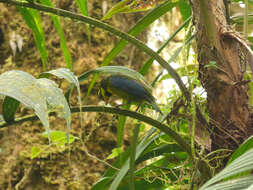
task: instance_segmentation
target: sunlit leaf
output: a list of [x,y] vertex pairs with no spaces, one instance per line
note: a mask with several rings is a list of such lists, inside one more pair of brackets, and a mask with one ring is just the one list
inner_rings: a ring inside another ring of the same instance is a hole
[[36,114],[40,119],[48,132],[49,132],[49,122],[47,112],[47,104],[46,99],[42,93],[40,88],[36,83],[36,78],[35,78],[31,75],[25,72],[21,71],[17,71],[13,70],[14,71],[9,71],[4,73],[0,75],[0,94],[11,97],[17,100],[23,104],[27,107],[34,109]]
[[47,72],[44,73],[47,73],[57,76],[57,77],[66,79],[68,82],[75,85],[77,89],[78,95],[78,100],[80,112],[80,117],[81,125],[82,127],[82,120],[81,113],[82,103],[81,96],[80,85],[78,79],[74,74],[74,73],[69,70],[70,69],[62,68],[58,68],[60,69],[51,70]]
[[69,139],[69,134],[71,122],[71,114],[70,109],[66,100],[64,96],[62,91],[55,82],[46,78],[41,78],[36,80],[36,84],[41,88],[41,93],[46,99],[48,107],[47,109],[52,111],[56,111],[59,115],[60,117],[65,118],[65,119],[67,123],[67,142]]
[[[129,170],[129,164],[130,160],[128,157],[127,159],[124,163],[117,175],[114,179],[110,185],[110,186],[109,190],[116,190],[126,174]],[[157,135],[147,142],[145,140],[147,139],[145,138],[137,145],[136,150],[136,155],[135,159],[137,159],[141,154],[153,141],[159,137],[159,135]],[[148,131],[151,133],[154,131],[152,130]],[[149,135],[148,133],[147,138]]]
[[[68,138],[67,140],[66,133],[63,131],[50,131],[50,136],[52,143],[54,143],[59,146],[62,146],[68,143]],[[70,144],[76,140],[76,139],[80,139],[79,138],[74,136],[70,134],[69,137],[69,144]],[[47,132],[43,132],[45,133],[42,133],[42,136],[46,138],[47,138]]]
[[47,132],[49,141],[50,141],[50,135],[49,124],[48,111],[53,110],[60,114],[63,117],[67,120],[68,132],[70,127],[70,110],[65,98],[63,94],[61,88],[60,90],[55,82],[48,79],[41,78],[39,79],[34,78],[33,76],[25,72],[13,70],[14,71],[9,71],[4,73],[0,75],[0,94],[14,98],[27,107],[35,110],[35,113],[39,118],[45,127]]
[[37,157],[38,157],[38,155],[42,152],[44,151],[37,146],[33,146],[32,148],[31,159],[33,159]]
[[217,63],[214,61],[210,61],[209,64],[207,64],[203,67],[207,68],[211,68],[218,69]]
[[114,15],[120,13],[130,13],[135,12],[146,11],[150,9],[155,7],[156,6],[165,1],[166,0],[154,0],[150,1],[142,0],[123,0],[119,2],[110,9],[102,19],[103,20],[111,18]]
[[105,159],[112,159],[120,155],[121,151],[122,153],[122,148],[115,148],[111,151],[113,152]]

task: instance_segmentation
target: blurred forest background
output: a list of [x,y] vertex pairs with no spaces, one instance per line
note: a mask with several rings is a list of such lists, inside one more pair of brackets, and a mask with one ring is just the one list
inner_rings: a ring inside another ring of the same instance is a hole
[[[218,53],[214,53],[217,44],[213,43],[211,56],[201,48],[201,28],[196,27],[196,23],[202,23],[198,19],[197,9],[198,5],[185,0],[171,1],[127,1],[127,6],[132,2],[139,2],[121,11],[118,7],[116,12],[102,21],[121,31],[127,32],[146,16],[159,7],[163,7],[161,15],[151,17],[134,36],[156,52],[164,44],[164,48],[160,54],[177,72],[191,94],[189,99],[181,92],[168,69],[160,65],[149,57],[144,51],[132,44],[127,44],[114,59],[110,60],[110,65],[117,66],[125,66],[144,73],[147,82],[154,85],[153,94],[166,117],[162,118],[148,108],[141,113],[161,122],[163,118],[167,126],[178,133],[188,144],[191,156],[169,136],[159,131],[151,131],[153,126],[141,123],[129,116],[124,124],[126,118],[118,115],[92,112],[83,112],[83,119],[81,123],[78,112],[71,114],[71,135],[78,138],[68,146],[48,145],[48,139],[41,135],[45,130],[40,120],[32,120],[0,128],[0,189],[23,189],[27,190],[46,189],[50,190],[63,189],[83,190],[90,189],[155,189],[197,189],[213,176],[224,168],[230,158],[234,160],[253,146],[250,145],[232,158],[232,154],[253,132],[247,129],[251,126],[252,87],[250,82],[246,82],[247,87],[242,86],[247,96],[246,101],[250,110],[245,122],[234,117],[238,112],[228,116],[214,110],[224,107],[212,107],[215,93],[219,94],[217,89],[222,88],[223,83],[213,82],[218,86],[213,95],[206,83],[214,75],[229,72],[226,67],[221,66]],[[0,74],[12,70],[19,70],[24,71],[38,78],[42,72],[67,66],[77,76],[104,65],[105,59],[119,41],[118,37],[104,29],[59,16],[59,22],[67,44],[64,52],[60,32],[50,14],[43,12],[38,12],[39,20],[44,32],[42,40],[48,55],[43,59],[43,50],[39,49],[34,36],[34,32],[29,25],[21,9],[11,4],[0,3]],[[252,1],[248,3],[239,1],[226,2],[221,7],[229,6],[226,12],[232,32],[242,37],[243,45],[251,46],[252,36],[251,13],[253,9]],[[100,20],[105,16],[112,7],[126,1],[108,0],[88,0],[86,9],[80,8],[80,1],[62,0],[63,1],[51,0],[54,7],[85,15]],[[97,94],[101,77],[99,76],[88,97],[86,96],[94,77],[80,82],[83,105],[104,105]],[[130,157],[132,150],[137,155],[136,164],[135,178],[131,187],[131,171],[126,170],[122,178],[117,178],[126,160]],[[66,121],[54,115],[50,117],[50,130],[66,131]],[[234,131],[224,130],[217,132],[215,128],[219,125],[212,121],[218,114],[223,116],[216,121],[221,123],[223,127],[233,125]],[[20,105],[14,118],[22,117],[35,112]],[[131,145],[135,126],[140,127],[139,138],[135,146]],[[61,79],[53,78],[66,93],[70,83]],[[76,88],[71,92],[70,106],[78,106]],[[245,80],[251,80],[252,75],[248,67],[242,75]],[[246,135],[241,135],[236,124],[245,126]],[[122,103],[115,96],[110,102],[112,106]],[[123,125],[122,145],[119,141],[119,127]],[[210,169],[203,178],[203,170],[198,168],[203,162],[203,168]],[[48,4],[46,0],[33,4]],[[251,184],[252,178],[247,179],[248,188]],[[207,80],[203,74],[206,69],[208,74]],[[23,3],[33,5],[31,0]],[[241,52],[249,51],[242,47]],[[150,143],[144,145],[143,139]],[[215,101],[220,101],[218,94]],[[248,10],[245,14],[245,5]]]

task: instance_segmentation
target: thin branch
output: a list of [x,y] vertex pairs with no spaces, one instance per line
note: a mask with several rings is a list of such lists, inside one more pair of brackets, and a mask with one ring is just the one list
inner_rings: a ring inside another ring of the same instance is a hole
[[83,144],[83,147],[86,154],[90,157],[96,160],[97,160],[102,163],[108,166],[117,171],[121,170],[120,169],[115,167],[107,162],[101,159],[100,159],[97,157],[89,153],[89,152],[86,146]]
[[96,19],[67,11],[62,9],[49,7],[44,5],[39,4],[35,2],[34,3],[30,3],[25,1],[9,0],[0,0],[0,2],[1,2],[18,6],[30,8],[45,12],[51,13],[56,15],[61,16],[82,22],[90,24],[112,33],[113,34],[133,44],[156,60],[160,65],[168,71],[168,72],[174,79],[180,88],[182,92],[188,101],[190,101],[190,96],[189,92],[186,87],[177,73],[165,60],[154,51],[142,42],[130,35],[126,33],[120,31],[107,24],[100,21]]
[[[113,107],[93,106],[85,106],[83,107],[82,108],[82,112],[102,112],[114,114],[127,116],[138,120],[148,124],[158,129],[168,135],[172,138],[188,153],[190,157],[192,157],[191,148],[189,144],[179,135],[176,132],[169,128],[169,126],[162,123],[149,117],[139,113],[127,110],[125,110]],[[4,122],[0,122],[0,128],[6,127],[11,125],[12,124],[16,124],[21,123],[26,121],[37,120],[39,118],[35,115],[30,115],[21,118],[15,119],[13,122],[9,123]],[[75,107],[71,108],[71,113],[73,113],[80,112],[80,108],[78,107]],[[52,113],[50,114],[54,114],[56,113]]]

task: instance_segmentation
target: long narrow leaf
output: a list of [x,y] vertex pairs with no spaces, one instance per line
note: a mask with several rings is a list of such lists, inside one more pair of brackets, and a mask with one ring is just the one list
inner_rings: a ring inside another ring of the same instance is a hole
[[81,11],[83,15],[88,16],[88,13],[87,0],[76,0],[77,4]]
[[203,185],[200,190],[204,190],[205,189],[211,185],[229,177],[239,174],[243,172],[249,171],[253,169],[253,149],[251,149],[245,153],[241,156],[235,160],[219,173]]
[[[253,176],[247,176],[249,177],[244,177],[233,180],[228,181],[220,183],[214,185],[204,189],[205,190],[247,190],[245,189],[253,184]],[[248,189],[251,190],[252,190],[252,186],[251,188]]]
[[252,136],[248,138],[244,143],[240,145],[240,147],[236,149],[236,150],[232,155],[228,162],[227,161],[227,165],[231,163],[234,160],[243,154],[250,149],[252,149],[253,147],[253,136]]
[[[60,22],[58,16],[52,15],[51,13],[51,18],[53,21],[57,31],[60,37],[60,43],[61,47],[65,60],[67,67],[68,68],[71,70],[72,68],[72,61],[69,50],[68,50],[65,38],[64,33],[60,24]],[[41,3],[50,7],[53,7],[53,5],[50,0],[40,0]]]
[[178,7],[182,17],[183,21],[187,20],[187,18],[188,18],[192,15],[192,11],[190,6],[188,0],[180,0],[178,3]]
[[[121,168],[121,169],[111,184],[109,190],[116,190],[118,187],[120,183],[128,171],[129,169],[129,165],[130,159],[128,158],[124,164]],[[137,159],[148,146],[156,139],[161,135],[157,135],[150,140],[146,142],[146,138],[143,139],[137,146],[136,151],[136,155],[135,159]],[[150,133],[153,133],[153,130],[151,130]],[[146,135],[149,136],[149,135],[150,134]]]
[[123,8],[132,0],[123,0],[121,1],[112,7],[105,15],[102,19],[103,20],[105,20],[110,18],[115,14],[120,12],[125,9]]
[[[117,129],[117,139],[118,147],[122,147],[123,145],[124,129],[125,124],[126,120],[127,117],[126,117],[122,115],[120,115],[118,120]],[[130,105],[126,105],[122,108],[125,109],[130,109]],[[124,101],[123,104],[125,103]]]
[[[81,11],[84,16],[88,16],[88,11],[87,0],[76,0],[76,2]],[[89,44],[91,40],[91,38],[90,28],[89,24],[86,24],[86,28],[88,37]]]
[[131,13],[143,11],[146,11],[150,9],[155,7],[156,6],[160,3],[162,2],[158,1],[148,1],[150,2],[143,1],[133,0],[135,1],[129,0],[122,0],[111,8],[102,19],[103,20],[111,18],[114,15],[118,13]]
[[28,26],[32,29],[36,45],[40,53],[42,61],[43,69],[45,71],[47,67],[47,62],[48,54],[46,49],[44,33],[43,30],[39,13],[36,10],[19,7],[18,8],[19,12],[20,12]]
[[136,153],[136,148],[138,141],[138,137],[140,129],[140,123],[136,123],[134,127],[135,127],[133,131],[133,135],[131,145],[130,164],[129,162],[129,174],[130,178],[129,183],[130,190],[134,190],[135,188],[134,179],[135,179],[134,175],[135,171],[135,167]]
[[[93,186],[92,190],[102,189],[104,190],[107,186],[104,185],[106,184],[109,186],[112,181],[114,176],[116,176],[117,173],[118,172],[111,168],[109,170],[108,169],[104,175],[103,180],[101,180]],[[121,168],[121,169],[118,173],[123,172],[124,174],[125,175],[128,170],[129,166],[129,162],[130,148],[128,148],[122,155],[122,160],[119,158],[115,161],[113,165],[116,167]],[[152,141],[152,142],[160,136],[157,136],[153,138],[149,141],[148,140],[153,133],[154,135],[155,129],[152,129],[148,131],[146,135],[138,145],[136,149],[136,151],[138,154],[143,152],[150,144],[149,142]],[[126,171],[122,169],[123,165],[127,165]],[[124,162],[122,165],[122,161]],[[127,161],[128,159],[128,163]],[[138,156],[137,157],[138,159]]]

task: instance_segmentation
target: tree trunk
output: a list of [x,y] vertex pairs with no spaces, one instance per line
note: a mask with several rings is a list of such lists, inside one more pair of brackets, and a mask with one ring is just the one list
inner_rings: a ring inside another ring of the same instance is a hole
[[239,146],[244,140],[252,134],[252,114],[248,102],[249,102],[248,89],[248,82],[243,79],[246,69],[246,64],[252,64],[252,53],[245,41],[234,31],[229,26],[226,19],[226,9],[223,0],[192,0],[191,3],[193,11],[194,23],[197,34],[196,38],[198,50],[199,72],[199,79],[201,82],[207,93],[207,106],[209,113],[209,124],[211,127],[211,138],[212,142],[211,151],[213,151],[221,148],[225,148],[233,150]]

